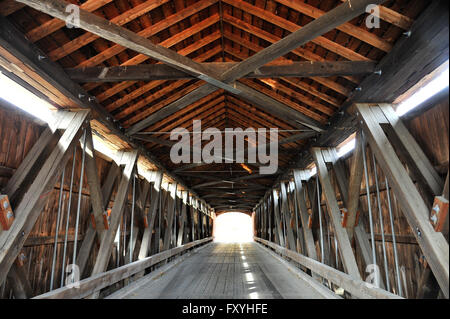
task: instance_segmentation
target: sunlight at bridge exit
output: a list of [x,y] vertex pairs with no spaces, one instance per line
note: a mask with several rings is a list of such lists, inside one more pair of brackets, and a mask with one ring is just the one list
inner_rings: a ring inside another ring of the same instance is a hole
[[253,225],[251,217],[246,214],[242,213],[234,212],[220,214],[215,220],[215,231],[214,236],[216,242],[231,243],[231,242],[236,243],[249,242],[253,241]]

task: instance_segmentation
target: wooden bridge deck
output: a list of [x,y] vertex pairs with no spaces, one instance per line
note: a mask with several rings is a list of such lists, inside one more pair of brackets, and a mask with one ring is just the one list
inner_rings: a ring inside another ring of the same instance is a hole
[[196,252],[168,270],[155,278],[151,274],[139,280],[108,297],[109,298],[142,299],[152,299],[157,298],[168,299],[185,298],[189,299],[204,298],[255,298],[272,299],[293,298],[300,299],[334,297],[327,293],[324,288],[318,287],[310,279],[291,268],[283,261],[273,255],[256,243],[231,244],[221,243],[212,243]]

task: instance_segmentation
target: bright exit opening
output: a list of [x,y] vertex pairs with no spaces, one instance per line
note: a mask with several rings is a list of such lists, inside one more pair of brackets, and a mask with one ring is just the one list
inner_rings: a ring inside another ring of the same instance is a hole
[[236,243],[249,242],[253,241],[253,225],[252,218],[248,215],[243,213],[233,212],[220,214],[216,217],[215,222],[214,236],[216,242],[229,243]]

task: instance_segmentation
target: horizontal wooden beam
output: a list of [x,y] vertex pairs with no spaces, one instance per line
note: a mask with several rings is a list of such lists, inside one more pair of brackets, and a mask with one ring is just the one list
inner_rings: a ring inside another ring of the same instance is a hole
[[[44,236],[28,237],[23,246],[26,247],[31,247],[45,245],[54,245],[55,241],[55,237],[56,236],[53,235],[49,236]],[[60,244],[64,243],[65,239],[65,235],[58,235],[57,243]],[[73,242],[76,235],[72,234],[68,234],[67,242]],[[82,241],[85,237],[84,234],[78,234],[78,241]]]
[[[194,79],[195,77],[186,73],[164,64],[152,64],[148,65],[139,65],[125,66],[76,68],[66,69],[65,71],[72,80],[79,82],[104,82],[137,81],[172,80],[187,79]],[[374,72],[376,63],[368,61],[344,61],[322,62],[314,62],[297,62],[277,64],[268,64],[244,76],[247,78],[268,78],[291,77],[323,77],[357,75],[362,75]],[[212,62],[210,63],[203,63],[202,66],[216,73],[223,73],[238,64],[235,62]]]

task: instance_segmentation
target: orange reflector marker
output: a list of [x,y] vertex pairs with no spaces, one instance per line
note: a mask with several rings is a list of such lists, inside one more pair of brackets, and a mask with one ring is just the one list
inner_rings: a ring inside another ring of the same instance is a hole
[[340,212],[341,214],[341,224],[343,228],[344,226],[344,229],[347,225],[348,214],[348,210],[346,208],[342,208]]
[[1,225],[3,230],[9,230],[15,218],[7,195],[0,195],[0,223]]
[[103,214],[103,218],[105,229],[107,230],[109,229],[110,221],[111,209],[107,209]]
[[27,259],[27,258],[24,252],[22,250],[16,259],[15,262],[15,264],[19,267],[23,267]]
[[434,228],[438,232],[443,232],[448,231],[448,219],[449,201],[441,196],[436,196],[433,204],[430,216],[430,221]]

